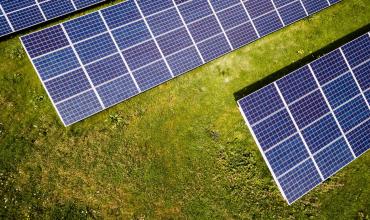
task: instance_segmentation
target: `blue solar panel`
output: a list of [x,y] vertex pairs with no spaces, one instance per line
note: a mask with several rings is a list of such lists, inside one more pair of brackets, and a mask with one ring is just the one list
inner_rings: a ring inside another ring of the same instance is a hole
[[130,68],[133,69],[137,69],[160,59],[161,59],[161,55],[159,50],[153,40],[151,40],[126,50],[122,52],[123,55],[127,61]]
[[288,200],[288,202],[292,202],[298,199],[305,193],[313,188],[317,185],[321,183],[321,177],[318,172],[311,158],[304,160],[296,166],[289,172],[279,178],[280,188],[285,192],[285,196]]
[[275,10],[271,0],[248,0],[250,1],[245,1],[244,4],[248,11],[251,18],[255,18],[270,12]]
[[304,5],[308,13],[311,14],[321,10],[329,6],[329,2],[326,0],[302,0],[302,2]]
[[240,109],[271,171],[276,182],[284,197],[290,204],[308,192],[317,185],[331,176],[370,148],[370,107],[369,103],[370,93],[369,79],[370,73],[369,68],[370,60],[367,56],[369,49],[363,49],[370,45],[370,32],[301,68],[247,96],[238,101]]
[[193,46],[170,56],[169,56],[167,60],[172,71],[175,76],[179,75],[187,71],[202,65],[202,61],[195,47]]
[[101,86],[97,87],[97,90],[100,95],[105,106],[111,106],[119,102],[124,99],[126,99],[137,94],[139,92],[133,80],[129,74],[126,74],[114,80],[101,85]]
[[223,27],[227,30],[239,25],[242,23],[248,22],[250,20],[249,19],[242,5],[237,5],[232,7],[231,7],[219,12],[218,15],[220,21]]
[[40,76],[43,80],[47,80],[54,77],[58,76],[80,67],[78,60],[73,51],[71,48],[65,48],[54,53],[56,54],[49,54],[45,56],[38,58],[34,60],[34,64],[37,69],[39,69],[40,75]]
[[67,0],[53,0],[49,1],[46,1],[41,5],[40,6],[45,15],[48,20],[58,17],[61,15],[70,13],[70,12],[74,11],[74,7],[71,1]]
[[142,92],[156,86],[170,79],[171,79],[171,75],[169,71],[166,67],[166,65],[164,61],[161,60],[156,62],[134,72],[133,73],[134,76]]
[[[282,141],[290,136],[296,132],[293,121],[290,119],[288,111],[282,110],[273,115],[267,119],[262,121],[254,126],[255,133],[256,137],[260,140],[260,144],[263,150],[267,150],[278,144]],[[270,135],[274,133],[276,135]]]
[[330,111],[327,105],[323,96],[320,91],[317,90],[312,93],[291,104],[290,107],[290,111],[298,126],[298,127],[302,129],[326,114]]
[[354,99],[335,110],[335,113],[340,124],[342,128],[345,132],[350,130],[363,121],[369,118],[370,116],[369,108],[367,103],[363,96],[358,96],[358,97]]
[[341,76],[336,79],[335,79],[330,83],[324,86],[323,87],[324,92],[329,102],[333,108],[336,108],[343,104],[348,100],[349,100],[357,95],[360,95],[360,91],[358,87],[357,88],[356,83],[351,73],[346,73]]
[[367,151],[370,147],[369,148],[370,138],[370,121],[368,118],[362,125],[357,127],[348,133],[347,137],[349,142],[352,147],[353,145],[353,150],[355,153],[357,157],[361,155]]
[[[78,69],[84,72],[102,109],[106,108],[114,103],[118,103],[118,99],[124,100],[136,94],[151,88],[238,48],[279,29],[307,15],[302,16],[302,4],[298,5],[296,1],[278,0],[274,3],[270,0],[258,0],[248,1],[236,0],[218,1],[202,0],[192,1],[170,0],[160,1],[140,0],[129,0],[124,2],[86,15],[23,37],[21,39],[42,80],[58,78]],[[68,113],[75,114],[81,112],[82,108],[77,111],[63,111],[62,118],[64,123],[68,125],[74,120],[78,121],[89,115],[84,113],[79,117],[69,117],[64,115]],[[117,89],[119,84],[128,89],[119,89],[112,100],[106,100],[108,93],[112,93],[112,89],[106,88],[110,85]],[[272,101],[267,107],[276,103],[276,108],[284,108],[283,104]],[[122,77],[128,73],[132,81],[127,77]],[[75,98],[72,104],[81,99]],[[275,107],[268,111],[276,111]],[[104,87],[104,92],[98,87]],[[93,105],[96,111],[101,111]],[[127,95],[122,94],[127,90]],[[63,8],[68,6],[59,5]]]
[[266,152],[266,157],[270,162],[271,167],[277,176],[281,176],[282,175],[301,161],[309,157],[309,155],[302,141],[298,135],[294,135],[294,136],[283,142],[272,149]]
[[83,71],[84,70],[78,69],[60,77],[45,82],[45,85],[48,90],[50,95],[53,99],[55,102],[59,102],[65,99],[70,97],[87,90],[91,89],[91,85],[89,83],[87,78]]
[[125,65],[119,54],[117,54],[98,61],[86,66],[85,68],[93,83],[96,86],[124,75],[128,73],[128,70]]
[[260,35],[260,36],[264,36],[273,32],[283,27],[284,25],[279,18],[278,13],[274,11],[270,13],[262,16],[261,17],[257,17],[254,21],[256,28]]
[[179,15],[176,10],[177,9],[171,8],[170,10],[166,10],[163,12],[158,13],[148,18],[148,23],[152,31],[155,36],[166,33],[172,30],[182,26],[182,21]]
[[327,114],[327,115],[313,123],[312,125],[302,131],[302,134],[310,151],[314,153],[322,149],[333,141],[334,141],[341,136],[341,132],[339,128],[336,123],[335,119],[332,114]]
[[314,156],[314,158],[322,174],[325,179],[330,177],[331,176],[354,159],[354,157],[352,154],[349,146],[344,139],[345,138],[341,138],[341,139],[328,146]]
[[295,1],[285,7],[283,7],[278,10],[281,16],[284,23],[285,25],[290,24],[307,16],[304,8],[300,1]]
[[161,36],[157,38],[158,43],[159,47],[165,56],[169,55],[181,50],[189,47],[193,45],[192,41],[185,28],[181,28],[173,31],[167,34]]
[[89,90],[77,96],[74,96],[62,102],[56,104],[56,108],[61,118],[63,118],[64,123],[69,124],[81,119],[81,117],[87,117],[103,109],[98,99],[93,90]]
[[43,1],[35,0],[12,0],[8,1],[1,1],[0,6],[0,37],[10,34],[15,32],[50,20],[73,12],[86,7],[105,1],[106,0],[47,0]]
[[314,78],[311,73],[309,68],[306,66],[304,67],[299,69],[290,74],[282,79],[278,81],[278,85],[283,96],[287,103],[289,104],[295,101],[299,98],[311,91],[312,91],[318,88]]

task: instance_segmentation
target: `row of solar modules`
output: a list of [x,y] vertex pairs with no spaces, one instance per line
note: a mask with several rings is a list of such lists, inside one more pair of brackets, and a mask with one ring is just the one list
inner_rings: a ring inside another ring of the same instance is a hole
[[283,78],[249,95],[238,101],[239,105],[247,123],[280,189],[287,201],[291,203],[331,176],[354,159],[361,155],[370,148],[370,32],[290,74]]
[[139,1],[130,0],[116,5],[32,34],[22,37],[22,41],[37,71],[57,109],[65,125],[71,124],[162,83],[170,79],[281,28],[291,23],[328,6],[337,1],[317,0],[283,0],[251,0],[247,1],[235,0],[215,1],[211,0],[183,1],[170,0],[156,1],[143,0]]
[[41,23],[52,19],[81,9],[104,1],[105,0],[0,0],[0,37]]

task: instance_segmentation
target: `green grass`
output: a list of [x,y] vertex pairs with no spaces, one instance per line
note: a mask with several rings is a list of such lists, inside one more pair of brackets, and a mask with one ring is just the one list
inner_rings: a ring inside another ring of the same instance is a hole
[[17,35],[0,43],[0,218],[54,218],[65,219],[86,218],[157,219],[300,219],[368,219],[370,214],[370,153],[366,154],[349,165],[332,178],[289,207],[283,200],[237,108],[233,93],[258,81],[370,23],[370,0],[342,0],[344,1],[320,13],[275,33],[241,49],[125,102],[67,128],[63,127],[22,48]]

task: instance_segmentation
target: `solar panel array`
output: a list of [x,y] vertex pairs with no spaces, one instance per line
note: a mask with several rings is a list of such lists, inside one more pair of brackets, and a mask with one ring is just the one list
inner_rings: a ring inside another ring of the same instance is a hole
[[127,1],[23,37],[21,39],[64,124],[68,125],[73,123],[149,89],[244,45],[333,4],[339,0],[250,0],[246,1],[238,0],[227,0],[223,1],[207,0],[188,1],[182,0],[163,0],[159,1],[145,0],[129,0]]
[[238,103],[242,113],[285,199],[290,203],[296,200],[362,154],[370,148],[370,32],[297,70],[281,79],[241,99]]
[[0,37],[35,25],[55,18],[81,9],[104,1],[105,0],[0,0]]

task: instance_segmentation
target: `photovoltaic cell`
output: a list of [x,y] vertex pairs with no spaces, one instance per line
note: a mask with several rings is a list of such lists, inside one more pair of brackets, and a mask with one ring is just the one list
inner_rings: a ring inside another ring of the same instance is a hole
[[[97,112],[119,102],[129,98],[210,61],[275,31],[295,21],[308,16],[303,5],[300,1],[276,0],[274,4],[271,0],[252,0],[248,1],[236,0],[217,1],[211,0],[184,1],[178,0],[153,1],[149,0],[129,0],[118,4],[86,15],[23,37],[21,39],[37,71],[44,83],[48,80],[62,77],[75,70],[83,71],[91,87],[86,91],[58,101],[53,100],[54,104],[67,101],[75,106],[78,100],[96,102],[100,103],[100,109],[93,105],[86,105],[75,111],[66,111],[66,105],[56,105],[58,111],[58,106],[63,106],[63,114],[60,114],[65,126],[91,115],[88,109],[89,114],[80,112],[91,106]],[[266,113],[285,107],[282,102],[278,104],[274,101],[269,100],[265,107],[272,107]],[[82,1],[74,0],[75,5],[82,5]],[[75,98],[80,95],[86,97],[89,90],[89,98]],[[63,9],[69,7],[65,4],[59,5]],[[115,87],[118,95],[112,95]],[[64,85],[59,87],[67,89],[68,85]],[[316,7],[315,12],[324,8]],[[95,95],[96,99],[90,98],[91,94]],[[124,89],[119,89],[119,85],[123,85]],[[256,115],[255,111],[250,113]],[[59,81],[63,83],[68,81]],[[136,87],[135,91],[132,86]]]
[[43,1],[35,0],[6,0],[0,2],[0,37],[13,33],[18,31],[53,19],[76,11],[93,5],[102,2],[106,0],[47,0]]
[[243,98],[238,101],[239,108],[267,164],[281,192],[289,204],[295,201],[320,183],[333,175],[338,171],[370,148],[370,108],[369,104],[370,88],[368,81],[370,77],[368,52],[370,51],[370,32],[330,53]]

